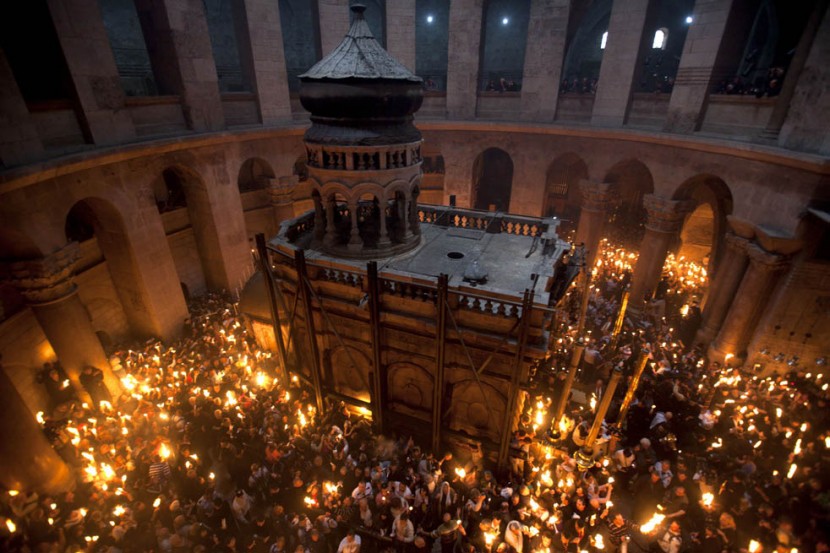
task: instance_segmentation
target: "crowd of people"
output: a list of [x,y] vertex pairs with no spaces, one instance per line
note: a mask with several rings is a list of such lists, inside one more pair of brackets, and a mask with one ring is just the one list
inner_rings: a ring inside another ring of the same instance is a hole
[[764,97],[775,97],[780,94],[785,72],[785,68],[779,66],[775,66],[768,69],[765,77],[758,78],[751,82],[749,82],[740,75],[735,76],[730,79],[725,79],[719,82],[715,90],[715,94],[738,95],[751,95],[759,98]]
[[581,77],[563,78],[560,84],[560,94],[574,93],[583,94],[595,94],[597,89],[598,81],[598,77]]
[[[580,299],[572,292],[570,320],[563,321],[563,335],[548,364],[536,372],[512,443],[510,467],[502,471],[421,447],[408,436],[382,436],[368,420],[333,401],[318,413],[312,393],[295,374],[287,382],[274,358],[255,344],[229,298],[211,294],[193,303],[183,338],[171,345],[153,340],[116,351],[111,359],[125,391],[120,397],[85,404],[67,389],[59,365],[48,366],[44,382],[53,402],[51,412],[38,415],[55,449],[80,476],[75,490],[52,496],[7,489],[0,499],[0,549],[14,551],[200,552],[353,553],[394,550],[398,553],[524,553],[548,551],[660,551],[820,553],[827,551],[830,496],[827,492],[828,419],[826,385],[818,375],[805,373],[768,377],[707,361],[700,350],[678,337],[684,318],[676,306],[699,294],[706,275],[672,258],[665,273],[665,315],[629,316],[616,340],[613,325],[636,256],[605,241],[597,266],[587,324],[591,337],[566,417],[553,428],[551,412],[562,388],[571,350],[565,327],[574,325]],[[581,466],[574,455],[582,446],[613,367],[621,367],[625,376],[617,389],[589,467]],[[620,428],[613,424],[637,360],[643,354],[649,359],[630,411]],[[86,378],[91,396],[98,378],[94,373]]]

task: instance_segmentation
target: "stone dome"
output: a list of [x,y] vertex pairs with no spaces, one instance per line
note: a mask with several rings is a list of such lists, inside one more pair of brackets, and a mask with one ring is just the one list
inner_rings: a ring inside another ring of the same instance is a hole
[[311,114],[312,126],[304,137],[309,142],[366,145],[395,142],[412,142],[420,139],[420,133],[412,123],[414,113],[420,108],[423,98],[422,80],[387,53],[374,37],[364,17],[365,6],[357,4],[350,7],[355,18],[347,34],[337,47],[300,77],[301,85],[300,101]]

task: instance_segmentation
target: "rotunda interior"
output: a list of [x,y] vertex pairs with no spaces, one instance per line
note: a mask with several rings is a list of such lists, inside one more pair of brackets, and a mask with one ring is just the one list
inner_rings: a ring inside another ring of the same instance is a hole
[[830,426],[826,410],[830,322],[830,13],[825,0],[43,0],[0,5],[0,501],[0,549],[28,551],[285,551],[322,553],[370,551],[500,553],[604,550],[821,552],[830,545]]

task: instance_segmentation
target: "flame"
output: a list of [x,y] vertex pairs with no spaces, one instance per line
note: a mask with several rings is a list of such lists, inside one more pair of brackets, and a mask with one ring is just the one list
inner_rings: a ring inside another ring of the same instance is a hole
[[10,533],[15,533],[17,528],[14,522],[10,519],[6,519],[6,525]]
[[642,533],[646,534],[650,533],[654,531],[658,525],[660,525],[665,518],[665,515],[659,513],[655,513],[647,522],[641,525],[640,529]]
[[160,506],[161,502],[161,497],[157,497],[152,504],[154,508],[158,508]]
[[604,544],[603,537],[601,534],[597,534],[594,539],[594,547],[599,550],[604,549]]
[[459,478],[464,479],[466,476],[466,470],[463,468],[457,468],[455,469],[455,473]]
[[115,516],[119,516],[123,515],[126,511],[126,509],[121,505],[117,505],[113,510],[114,517]]
[[165,443],[162,443],[159,450],[159,455],[163,461],[170,457],[171,453],[170,449],[168,447]]
[[748,549],[749,553],[758,553],[761,547],[761,544],[757,541],[753,539],[753,540],[750,541]]
[[702,495],[702,502],[703,506],[707,508],[711,508],[713,504],[714,500],[714,496],[711,492],[707,492]]
[[797,466],[794,462],[790,467],[787,474],[787,478],[790,479],[793,477],[797,469]]

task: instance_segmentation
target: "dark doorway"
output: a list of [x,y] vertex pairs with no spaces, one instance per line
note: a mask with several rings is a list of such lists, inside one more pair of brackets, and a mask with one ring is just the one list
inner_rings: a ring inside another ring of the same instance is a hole
[[513,163],[509,154],[498,148],[489,148],[479,155],[474,164],[473,170],[474,184],[474,208],[484,210],[509,211],[513,172]]

